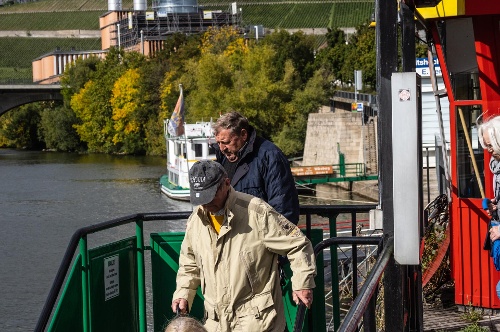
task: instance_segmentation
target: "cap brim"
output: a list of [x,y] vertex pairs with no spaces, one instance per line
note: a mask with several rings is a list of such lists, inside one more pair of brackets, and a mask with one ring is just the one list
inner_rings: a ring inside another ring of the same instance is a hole
[[191,204],[194,205],[203,205],[209,203],[213,200],[215,196],[219,186],[217,185],[220,183],[216,183],[211,187],[205,189],[201,191],[195,191],[191,189],[190,192],[190,196]]

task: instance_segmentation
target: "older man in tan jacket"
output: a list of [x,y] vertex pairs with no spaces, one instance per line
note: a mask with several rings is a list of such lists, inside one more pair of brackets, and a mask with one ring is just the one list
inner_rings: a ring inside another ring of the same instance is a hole
[[205,301],[205,326],[208,331],[233,331],[258,332],[269,331],[284,332],[286,327],[281,289],[279,280],[277,260],[278,255],[287,256],[290,262],[293,273],[292,279],[293,299],[297,304],[300,299],[308,308],[312,303],[312,290],[315,286],[314,277],[316,273],[315,260],[311,243],[298,228],[261,199],[242,193],[234,191],[223,167],[216,162],[204,160],[195,163],[189,172],[192,204],[197,206],[188,220],[186,232],[181,249],[176,291],[173,296],[172,310],[185,313],[191,305],[195,295],[197,287],[201,286]]

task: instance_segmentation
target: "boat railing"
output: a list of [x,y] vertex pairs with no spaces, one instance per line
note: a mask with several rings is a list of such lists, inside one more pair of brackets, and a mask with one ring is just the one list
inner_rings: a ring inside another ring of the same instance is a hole
[[[34,331],[45,331],[56,307],[56,313],[59,309],[58,298],[61,303],[61,291],[66,292],[68,274],[79,248],[82,263],[81,274],[81,282],[83,331],[90,331],[91,327],[88,292],[90,288],[88,284],[90,267],[85,265],[88,261],[87,236],[101,231],[128,224],[135,223],[135,246],[134,250],[137,263],[135,275],[137,288],[137,305],[138,317],[137,330],[143,332],[147,330],[145,283],[145,263],[144,252],[152,249],[144,244],[144,222],[153,221],[186,220],[192,212],[186,212],[144,213],[131,215],[78,229],[72,237],[64,255]],[[305,221],[305,234],[310,238],[323,233],[317,226],[316,218],[328,218],[328,224],[322,228],[329,228],[330,237],[337,238],[339,244],[352,244],[349,260],[355,269],[358,265],[358,247],[368,244],[378,246],[379,237],[356,237],[359,232],[359,215],[365,218],[370,210],[374,209],[376,205],[369,204],[365,205],[325,205],[301,206],[300,211]],[[333,309],[333,319],[336,330],[340,324],[340,303],[338,291],[339,279],[337,251],[333,250],[330,254],[332,275],[331,284],[326,286],[331,288],[331,305]],[[323,311],[317,310],[314,315],[310,312],[305,327],[307,331],[326,330],[314,324],[326,326],[325,319],[325,305],[324,301],[318,301],[317,305],[322,304]],[[350,219],[352,236],[337,237],[337,220],[340,215],[344,219]],[[352,273],[353,285],[357,284],[357,273]],[[319,294],[325,294],[324,289],[318,288]],[[294,316],[287,322],[293,325]],[[313,217],[316,219],[313,227]]]

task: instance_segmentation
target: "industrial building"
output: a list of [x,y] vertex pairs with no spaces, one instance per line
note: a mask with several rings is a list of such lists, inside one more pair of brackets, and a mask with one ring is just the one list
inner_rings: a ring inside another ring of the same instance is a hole
[[33,61],[33,82],[41,84],[49,84],[57,82],[67,66],[80,58],[86,58],[90,56],[96,56],[103,57],[111,47],[117,47],[130,51],[136,51],[150,57],[163,48],[164,42],[170,36],[176,33],[191,34],[201,33],[212,27],[232,26],[241,27],[241,12],[234,1],[226,11],[205,10],[197,4],[197,0],[153,0],[151,8],[147,8],[147,0],[134,0],[133,10],[123,10],[121,0],[108,0],[108,12],[99,17],[99,21],[101,40],[101,50],[79,51],[72,50],[68,51],[57,50],[43,55]]

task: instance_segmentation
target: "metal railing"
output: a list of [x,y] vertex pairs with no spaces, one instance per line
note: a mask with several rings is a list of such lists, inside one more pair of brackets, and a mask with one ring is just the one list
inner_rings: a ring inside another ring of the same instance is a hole
[[[353,297],[355,297],[354,303],[352,309],[355,305],[358,307],[355,311],[357,316],[349,317],[351,310],[349,312],[338,329],[342,329],[342,326],[346,325],[346,321],[354,321],[359,322],[359,313],[364,313],[370,301],[379,279],[376,279],[376,282],[372,281],[374,273],[378,268],[375,266],[368,278],[365,282],[357,298],[354,294],[357,287],[353,286],[357,284],[356,273],[353,273],[353,282],[352,280],[353,290]],[[376,245],[379,252],[382,247],[382,237],[378,236],[376,237],[340,237],[330,238],[323,241],[315,246],[314,251],[315,256],[318,256],[323,250],[332,246],[337,246],[343,244],[349,244],[354,246],[363,245]],[[294,328],[294,332],[298,332],[302,330],[305,313],[305,305],[301,303],[297,312]],[[375,318],[375,307],[373,302],[371,302],[370,313],[370,317]],[[366,300],[366,292],[363,288],[368,288],[370,291],[369,296]],[[375,331],[375,328],[369,329],[364,328],[364,331]],[[362,306],[355,304],[360,301],[362,302]],[[376,264],[380,265],[379,260]],[[382,266],[385,268],[386,263]],[[337,330],[338,325],[334,328]],[[377,271],[377,277],[379,274]]]
[[[144,246],[143,223],[149,221],[188,219],[191,211],[186,212],[152,213],[143,213],[131,215],[78,229],[72,236],[63,258],[34,331],[40,332],[45,330],[62,289],[67,275],[79,246],[83,262],[87,253],[87,235],[108,229],[132,223],[136,224],[137,273],[140,293],[144,286],[145,279],[144,274],[145,267],[144,258],[144,250],[149,250]],[[351,214],[351,233],[353,237],[336,238],[336,244],[351,244],[353,248],[351,257],[353,266],[357,266],[357,244],[378,244],[380,240],[378,237],[355,237],[358,226],[357,213],[367,213],[377,205],[346,205],[340,206],[322,205],[316,206],[300,206],[300,215],[305,215],[306,223],[305,232],[307,237],[311,238],[312,216],[317,215],[328,218],[330,234],[336,237],[337,217],[341,214]],[[139,294],[138,302],[139,314],[139,331],[145,332],[147,328],[146,321],[146,306],[144,294]],[[331,265],[332,275],[332,285],[338,285],[337,251],[331,251],[331,260],[336,263]],[[332,287],[332,300],[337,302],[332,307],[339,308],[338,288]],[[88,330],[90,324],[88,315],[84,312],[87,305],[83,302],[84,330],[86,325]],[[336,326],[340,325],[340,313],[338,309],[332,316]],[[312,321],[310,318],[308,331],[312,332]],[[356,273],[353,273],[353,279],[356,283]]]

